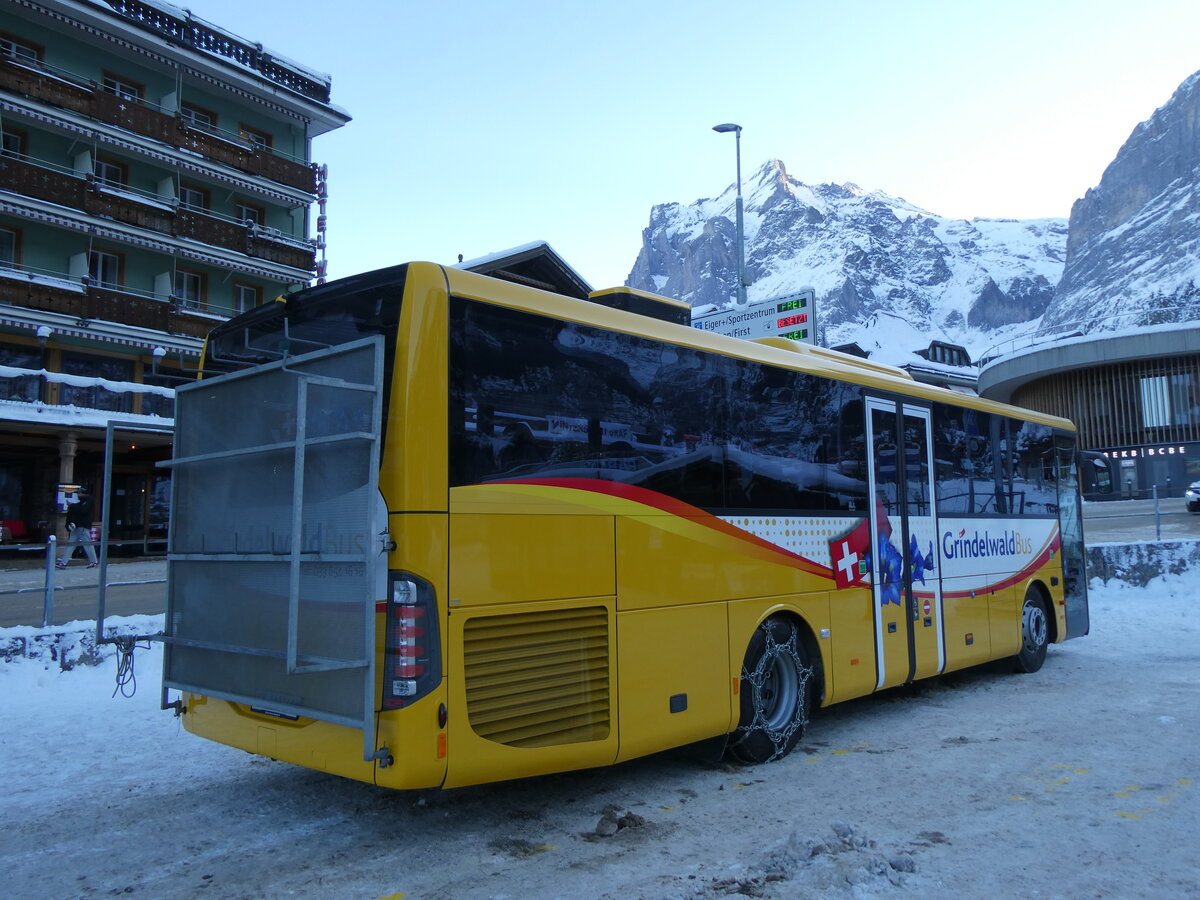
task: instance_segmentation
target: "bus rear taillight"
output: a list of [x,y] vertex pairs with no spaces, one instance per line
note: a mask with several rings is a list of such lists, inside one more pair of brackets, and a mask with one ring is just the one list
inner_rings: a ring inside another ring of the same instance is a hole
[[440,681],[439,633],[434,589],[426,580],[404,572],[392,572],[389,576],[389,599],[387,604],[382,703],[383,710],[401,708],[428,694]]

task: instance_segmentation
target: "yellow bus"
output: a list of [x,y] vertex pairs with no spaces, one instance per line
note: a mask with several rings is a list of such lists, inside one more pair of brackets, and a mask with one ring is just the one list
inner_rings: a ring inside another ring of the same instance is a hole
[[393,788],[453,787],[611,764],[709,740],[743,763],[774,761],[796,746],[813,709],[999,658],[1028,673],[1041,667],[1048,644],[1088,633],[1074,430],[1070,422],[918,383],[901,370],[780,338],[746,341],[691,329],[686,305],[621,288],[579,299],[432,263],[412,263],[317,286],[245,314],[215,329],[207,341],[204,379],[178,390],[163,687],[189,732],[257,754]]

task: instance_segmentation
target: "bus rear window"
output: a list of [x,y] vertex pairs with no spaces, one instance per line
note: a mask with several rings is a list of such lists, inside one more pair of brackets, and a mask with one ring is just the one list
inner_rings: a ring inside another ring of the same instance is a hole
[[209,335],[204,364],[206,373],[221,373],[258,365],[375,335],[383,335],[386,340],[386,356],[390,359],[393,354],[407,267],[399,266],[377,272],[345,278],[296,293],[283,301],[264,304],[217,327]]

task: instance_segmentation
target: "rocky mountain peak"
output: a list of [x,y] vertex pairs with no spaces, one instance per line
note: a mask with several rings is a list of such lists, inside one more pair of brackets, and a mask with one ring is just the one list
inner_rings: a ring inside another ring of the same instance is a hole
[[[773,158],[758,168],[744,182],[747,294],[751,302],[814,286],[818,295],[818,324],[828,345],[852,341],[879,347],[886,358],[903,359],[935,338],[965,345],[976,351],[995,342],[997,330],[1037,320],[1052,296],[1062,268],[1066,229],[1064,220],[951,220],[879,191],[867,191],[854,183],[809,185],[790,176],[783,161]],[[694,306],[732,304],[736,286],[735,185],[716,198],[654,206],[628,285],[682,299]],[[896,320],[907,323],[911,336],[896,342]],[[877,329],[877,341],[867,334]]]
[[1147,314],[1156,321],[1180,321],[1197,317],[1194,283],[1200,280],[1200,75],[1199,71],[1184,81],[1165,105],[1133,130],[1098,184],[1073,205],[1070,218],[1065,269],[1056,297],[1041,322],[1042,331],[1072,330],[1087,331],[1147,324]]

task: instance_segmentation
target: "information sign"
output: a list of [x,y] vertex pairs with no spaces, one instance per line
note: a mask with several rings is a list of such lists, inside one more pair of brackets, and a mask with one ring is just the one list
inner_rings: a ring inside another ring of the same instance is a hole
[[787,295],[740,306],[736,305],[692,317],[692,326],[698,329],[744,339],[775,336],[812,344],[816,343],[815,289],[804,288],[799,291]]

